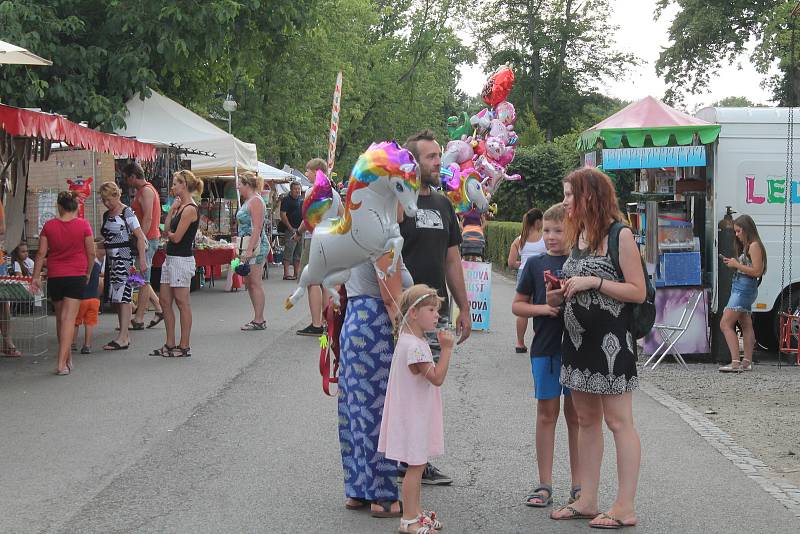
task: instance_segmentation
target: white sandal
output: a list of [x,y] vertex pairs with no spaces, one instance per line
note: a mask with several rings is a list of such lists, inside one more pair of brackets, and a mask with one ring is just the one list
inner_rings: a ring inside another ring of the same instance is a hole
[[[400,518],[400,523],[399,534],[437,534],[437,531],[433,528],[431,520],[427,516],[421,515],[416,518],[408,520]],[[420,526],[415,529],[412,529],[411,525],[419,524]]]

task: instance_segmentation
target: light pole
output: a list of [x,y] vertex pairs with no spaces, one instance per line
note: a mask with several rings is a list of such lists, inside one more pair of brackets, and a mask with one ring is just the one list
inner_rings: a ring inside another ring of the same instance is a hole
[[232,116],[232,112],[236,111],[238,107],[237,101],[235,101],[230,93],[228,93],[222,105],[223,109],[228,113],[228,125],[229,133],[232,133],[231,120]]

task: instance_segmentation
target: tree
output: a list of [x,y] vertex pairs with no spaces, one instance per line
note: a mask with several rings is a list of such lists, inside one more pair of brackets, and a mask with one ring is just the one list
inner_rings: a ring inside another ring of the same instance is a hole
[[270,0],[269,5],[260,0],[207,0],[203,2],[147,0],[8,0],[0,2],[0,38],[16,43],[52,60],[54,66],[33,68],[12,66],[0,70],[0,91],[6,102],[14,105],[37,107],[64,114],[75,120],[86,120],[91,125],[111,129],[124,123],[124,104],[136,91],[147,94],[149,88],[157,89],[190,104],[203,101],[208,94],[226,90],[235,76],[252,80],[257,73],[257,58],[279,55],[307,21],[313,0]]
[[730,64],[740,55],[746,51],[749,41],[756,40],[757,44],[751,59],[758,72],[766,76],[772,65],[778,63],[779,74],[768,79],[764,83],[772,88],[774,97],[783,105],[797,106],[800,101],[800,67],[797,61],[796,40],[796,18],[790,16],[797,3],[781,0],[659,0],[656,17],[670,4],[678,5],[679,10],[669,29],[671,45],[660,54],[655,68],[670,86],[664,98],[669,102],[680,102],[684,90],[693,94],[703,91],[723,64]]
[[498,203],[498,220],[520,221],[524,213],[532,207],[537,207],[544,210],[563,199],[562,179],[570,172],[576,168],[579,163],[579,155],[576,148],[577,133],[558,137],[552,142],[540,144],[532,147],[521,147],[517,150],[515,158],[508,168],[508,174],[518,173],[523,176],[523,180],[513,182],[503,181],[493,196],[493,202]]
[[492,68],[504,64],[513,66],[517,80],[509,100],[524,113],[526,109],[532,110],[548,141],[578,128],[587,106],[599,97],[597,85],[604,78],[618,75],[621,70],[636,62],[633,55],[616,50],[611,36],[615,27],[608,23],[609,0],[490,0],[480,13],[494,13],[483,21],[481,34],[489,36],[482,44],[489,57],[488,66]]

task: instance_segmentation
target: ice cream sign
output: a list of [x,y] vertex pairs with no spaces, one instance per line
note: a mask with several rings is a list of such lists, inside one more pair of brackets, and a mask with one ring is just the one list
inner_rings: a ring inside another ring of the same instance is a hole
[[764,179],[759,179],[754,175],[745,175],[746,187],[746,203],[751,204],[784,204],[788,195],[792,204],[800,204],[800,181],[796,181],[792,180],[788,192],[785,178],[771,177]]

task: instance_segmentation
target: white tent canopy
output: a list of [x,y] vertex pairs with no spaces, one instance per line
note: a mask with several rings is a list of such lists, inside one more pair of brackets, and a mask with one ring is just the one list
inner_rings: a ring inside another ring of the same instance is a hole
[[0,64],[10,64],[39,65],[49,66],[53,63],[46,59],[40,57],[24,48],[18,46],[4,41],[0,41]]
[[192,165],[192,172],[199,176],[216,176],[233,175],[238,171],[258,171],[258,162],[255,144],[243,142],[174,101],[152,90],[151,96],[143,101],[137,92],[126,104],[127,110],[126,127],[116,130],[117,134],[139,139],[171,143],[205,153],[213,153],[215,157],[196,155],[189,155]]
[[276,168],[262,162],[258,162],[258,175],[262,177],[266,181],[285,181],[287,182],[292,181],[296,178],[292,174]]

